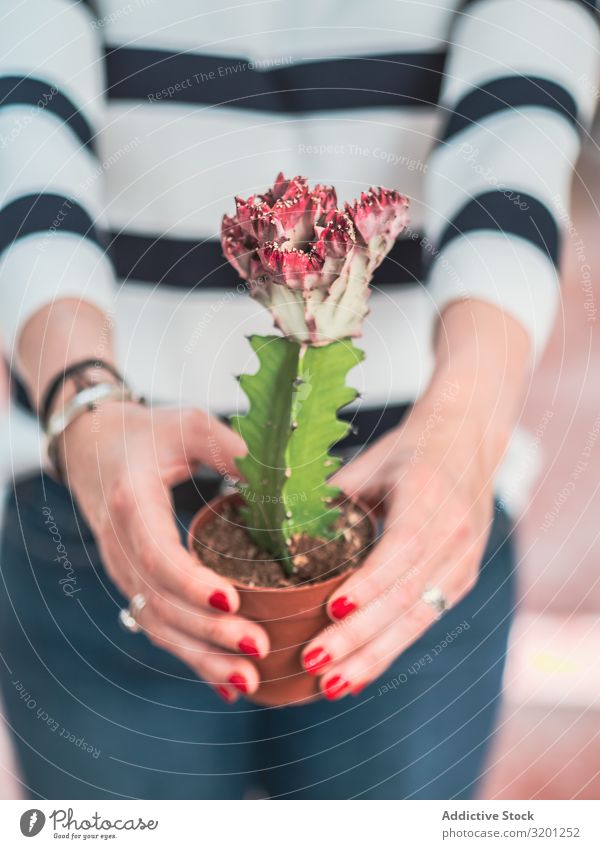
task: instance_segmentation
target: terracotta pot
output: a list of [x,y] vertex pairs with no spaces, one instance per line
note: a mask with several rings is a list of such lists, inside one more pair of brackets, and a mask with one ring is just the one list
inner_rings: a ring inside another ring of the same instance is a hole
[[[326,602],[335,590],[348,576],[349,571],[322,582],[283,588],[251,587],[233,582],[241,598],[240,614],[261,624],[269,634],[271,650],[265,659],[255,661],[261,677],[261,683],[256,693],[248,698],[258,704],[268,706],[280,706],[296,704],[305,704],[319,697],[318,679],[306,673],[301,664],[301,655],[304,646],[324,628],[332,623],[326,611]],[[188,536],[188,548],[193,555],[199,557],[194,547],[197,530],[212,520],[215,513],[220,513],[223,505],[229,501],[241,503],[241,497],[236,493],[217,497],[199,511],[191,521]],[[358,504],[365,514],[369,515],[364,507]],[[371,518],[374,536],[376,526]]]

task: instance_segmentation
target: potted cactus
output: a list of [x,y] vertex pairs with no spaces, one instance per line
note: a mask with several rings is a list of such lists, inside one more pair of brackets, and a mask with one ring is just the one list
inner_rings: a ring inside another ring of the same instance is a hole
[[361,334],[372,275],[406,225],[408,200],[397,192],[373,187],[354,203],[338,208],[335,189],[320,184],[311,189],[302,176],[287,180],[281,173],[270,190],[246,199],[236,198],[236,214],[222,218],[222,243],[224,255],[246,282],[251,295],[270,311],[280,335],[253,336],[248,340],[259,362],[257,373],[238,377],[249,402],[248,412],[232,418],[232,425],[246,442],[247,454],[236,462],[241,476],[238,493],[219,497],[197,514],[190,528],[189,547],[204,563],[234,581],[241,596],[241,613],[264,624],[272,642],[269,655],[258,663],[262,683],[253,699],[262,704],[286,704],[309,700],[318,694],[316,680],[305,673],[300,664],[301,648],[328,622],[324,603],[349,571],[361,564],[374,538],[373,522],[362,505],[349,502],[330,480],[342,461],[329,450],[348,433],[350,425],[338,418],[338,411],[358,396],[346,383],[347,374],[364,356],[352,340]]

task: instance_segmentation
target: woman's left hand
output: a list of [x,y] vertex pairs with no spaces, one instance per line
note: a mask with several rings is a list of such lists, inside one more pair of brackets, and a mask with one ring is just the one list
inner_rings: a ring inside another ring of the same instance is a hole
[[439,591],[448,608],[457,604],[475,585],[493,516],[493,464],[487,462],[480,431],[470,422],[478,420],[461,412],[462,404],[455,399],[459,388],[450,383],[438,393],[436,402],[429,399],[415,405],[406,424],[391,432],[339,472],[334,481],[350,498],[358,498],[384,517],[384,533],[360,569],[353,573],[328,601],[328,612],[334,623],[319,634],[303,651],[303,665],[311,674],[320,675],[320,687],[327,698],[334,699],[357,693],[378,676],[435,622],[441,611],[422,597],[427,590]]

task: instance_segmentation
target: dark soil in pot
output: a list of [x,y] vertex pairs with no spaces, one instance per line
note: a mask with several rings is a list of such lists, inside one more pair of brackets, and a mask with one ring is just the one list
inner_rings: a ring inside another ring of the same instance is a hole
[[348,501],[340,505],[342,513],[338,521],[340,535],[329,541],[300,539],[294,552],[295,574],[287,577],[281,565],[253,543],[239,519],[240,495],[234,494],[216,498],[197,514],[190,525],[189,548],[207,566],[233,582],[241,596],[240,614],[261,623],[269,634],[272,649],[266,658],[256,662],[261,676],[261,685],[251,700],[264,705],[280,705],[306,703],[319,695],[318,681],[304,672],[300,662],[303,646],[320,631],[332,623],[326,612],[326,601],[353,569],[363,562],[375,537],[373,520],[360,505]]
[[252,541],[239,519],[239,502],[230,500],[224,502],[219,512],[214,514],[211,521],[204,525],[195,543],[196,552],[205,565],[234,582],[253,587],[271,587],[282,588],[323,581],[356,567],[363,559],[372,541],[373,533],[371,522],[362,509],[347,501],[341,505],[342,512],[337,523],[340,535],[328,541],[317,541],[307,537],[299,539],[294,549],[294,574],[288,577],[280,563],[275,561]]

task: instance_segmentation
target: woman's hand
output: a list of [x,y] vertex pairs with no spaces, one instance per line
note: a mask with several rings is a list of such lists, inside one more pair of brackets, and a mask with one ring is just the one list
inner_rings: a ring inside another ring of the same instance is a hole
[[378,676],[436,621],[436,610],[421,598],[427,588],[439,588],[448,606],[454,606],[475,584],[491,521],[493,503],[490,482],[482,471],[456,468],[450,456],[453,450],[450,442],[439,435],[440,443],[424,449],[421,457],[418,442],[401,431],[393,431],[338,474],[335,481],[349,497],[360,499],[384,516],[384,533],[362,566],[337,591],[328,602],[328,612],[335,623],[343,619],[343,624],[327,628],[310,643],[303,654],[305,669],[321,676],[321,687],[326,697],[335,698],[359,691]]
[[335,624],[322,631],[303,651],[303,664],[308,671],[319,676],[322,692],[331,699],[358,692],[379,675],[433,624],[440,612],[422,596],[427,589],[440,591],[448,607],[456,605],[475,585],[493,517],[493,479],[515,421],[528,357],[528,338],[517,322],[486,304],[475,303],[452,305],[444,317],[444,335],[438,343],[438,364],[429,388],[413,408],[406,423],[384,437],[338,473],[334,480],[350,498],[359,498],[384,517],[384,533],[360,569],[356,570],[328,600],[328,612]]
[[238,691],[253,693],[259,682],[257,670],[248,657],[263,657],[269,650],[268,638],[261,626],[235,615],[240,599],[231,583],[199,564],[181,544],[170,500],[169,488],[189,478],[200,463],[215,467],[221,473],[236,474],[233,458],[245,452],[242,440],[223,424],[198,409],[152,409],[134,404],[106,403],[94,413],[81,416],[66,429],[62,446],[62,462],[72,491],[95,536],[108,574],[128,599],[141,592],[147,603],[136,619],[150,640],[178,657],[215,688],[228,701],[234,701]]

